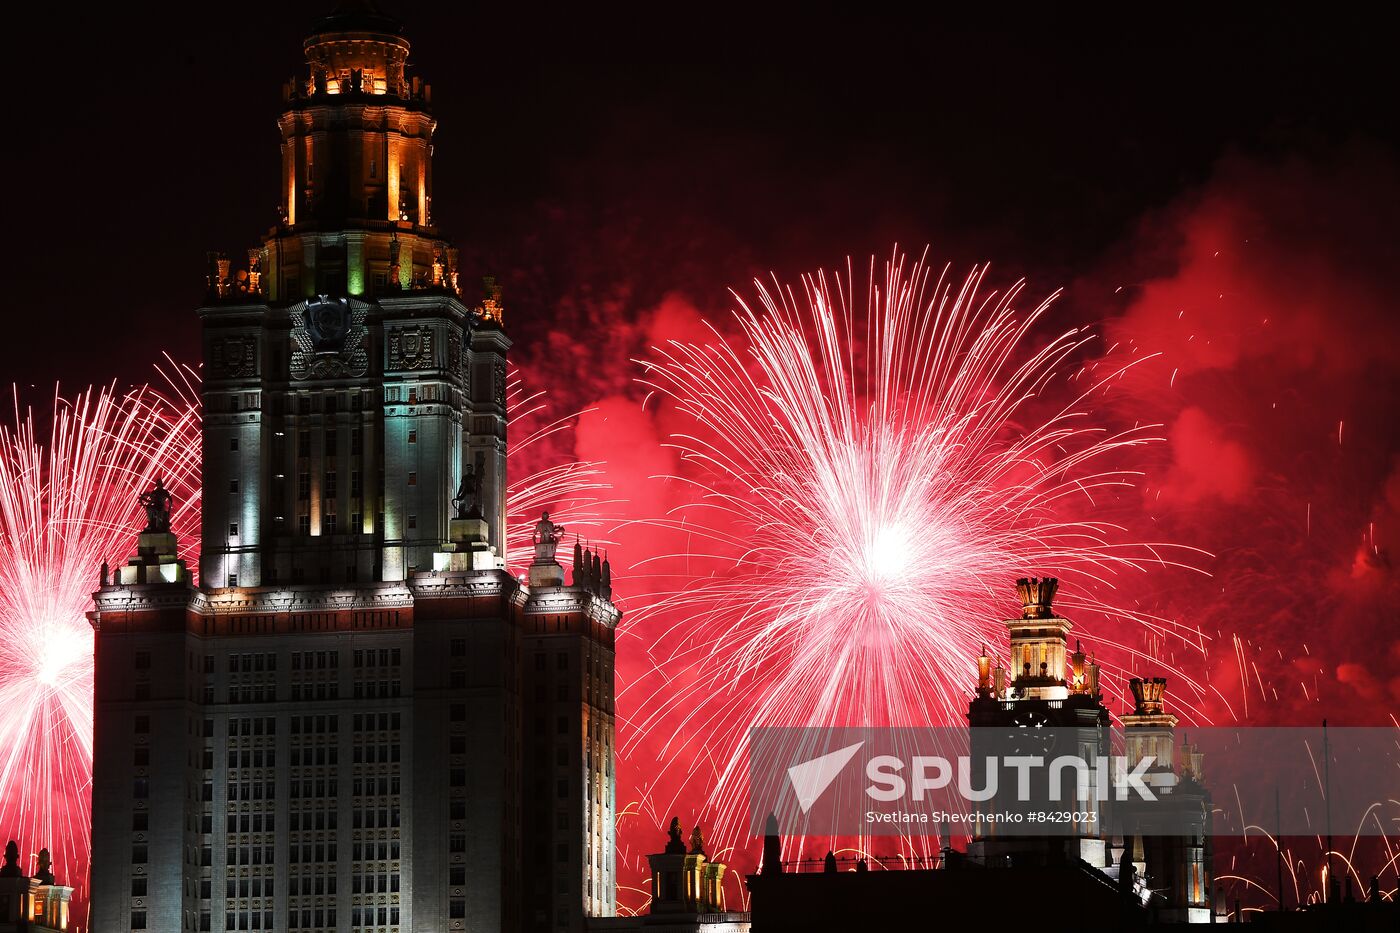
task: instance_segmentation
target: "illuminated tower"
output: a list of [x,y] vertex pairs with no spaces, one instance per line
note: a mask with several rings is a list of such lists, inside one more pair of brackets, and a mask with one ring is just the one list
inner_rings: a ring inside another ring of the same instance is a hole
[[[1010,635],[1010,671],[995,665],[985,651],[979,659],[979,689],[969,708],[974,760],[990,752],[1037,756],[1049,761],[1059,755],[1076,755],[1089,764],[1086,795],[1065,808],[1099,814],[1098,775],[1092,768],[1109,753],[1108,714],[1099,691],[1098,668],[1077,645],[1073,653],[1068,652],[1068,634],[1073,624],[1053,610],[1053,602],[1059,583],[1055,578],[1017,580],[1022,613],[1005,621]],[[998,835],[994,825],[969,843],[969,854],[992,862],[1001,857],[1045,856],[1080,858],[1096,867],[1106,865],[1107,845],[1097,828],[1103,823],[1097,818],[1076,824],[1072,835],[1050,839]],[[1002,787],[1015,787],[1015,777],[1003,775]],[[995,744],[984,749],[978,744],[984,740]]]
[[[92,919],[96,931],[518,931],[548,890],[551,930],[581,930],[585,915],[612,913],[614,828],[613,635],[610,571],[597,560],[568,587],[550,546],[539,549],[528,587],[505,570],[506,338],[500,288],[463,289],[455,256],[431,216],[431,90],[408,72],[409,41],[372,3],[346,3],[320,22],[303,44],[308,68],[285,87],[279,220],[242,264],[211,254],[204,308],[202,545],[197,589],[154,510],[137,552],[95,595],[96,657]],[[526,819],[549,843],[526,843]]]
[[1165,678],[1134,678],[1129,682],[1135,705],[1132,713],[1122,716],[1125,752],[1129,763],[1151,756],[1154,760],[1142,778],[1158,799],[1149,802],[1131,798],[1115,804],[1123,837],[1115,844],[1126,849],[1135,869],[1157,897],[1156,914],[1163,923],[1206,923],[1211,922],[1213,875],[1211,836],[1211,796],[1202,783],[1203,755],[1183,739],[1179,747],[1175,739],[1176,717],[1165,709]]
[[429,569],[433,549],[448,537],[449,505],[466,471],[481,471],[490,543],[500,549],[504,540],[506,339],[496,290],[469,301],[459,287],[456,252],[441,238],[431,216],[431,88],[419,78],[405,76],[410,43],[388,18],[360,5],[325,18],[304,44],[308,70],[283,86],[281,216],[243,272],[231,275],[226,259],[210,263],[210,304],[204,310],[205,487],[201,581],[211,586],[401,581],[416,569]]

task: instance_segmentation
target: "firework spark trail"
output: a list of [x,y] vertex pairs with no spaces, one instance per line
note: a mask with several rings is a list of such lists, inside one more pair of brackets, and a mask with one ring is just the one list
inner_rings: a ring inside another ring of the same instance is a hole
[[59,875],[81,888],[89,852],[92,739],[92,632],[85,618],[103,560],[117,563],[132,551],[140,521],[136,496],[160,476],[177,498],[172,524],[185,552],[193,547],[199,516],[199,414],[187,401],[145,387],[126,393],[90,389],[70,400],[56,396],[45,437],[30,410],[21,413],[16,397],[13,425],[0,426],[0,591],[7,597],[0,604],[0,829],[22,843],[27,858],[47,845]]
[[[995,612],[1015,578],[1034,573],[1061,575],[1070,613],[1130,622],[1137,636],[1181,641],[1200,654],[1206,641],[1198,631],[1116,604],[1114,578],[1185,560],[1188,549],[1120,542],[1127,532],[1111,522],[1078,518],[1099,508],[1099,498],[1133,484],[1138,474],[1118,465],[1123,452],[1160,439],[1153,424],[1111,434],[1089,416],[1094,404],[1140,356],[1069,390],[1072,402],[1035,414],[1071,381],[1058,376],[1094,338],[1081,329],[1068,330],[1032,351],[1031,336],[1054,296],[1022,315],[1014,308],[1024,285],[983,295],[984,266],[961,282],[896,254],[879,282],[873,260],[861,313],[853,273],[804,276],[799,290],[756,282],[756,304],[735,293],[737,339],[719,332],[704,346],[675,342],[654,349],[641,382],[691,422],[671,440],[692,473],[667,479],[694,487],[696,500],[659,524],[700,544],[640,565],[653,579],[677,581],[637,600],[629,628],[648,642],[658,675],[639,699],[626,750],[656,740],[663,758],[714,753],[717,763],[704,792],[723,836],[743,829],[746,772],[741,736],[752,726],[955,724],[963,721],[977,650],[1006,640]],[[1179,707],[1201,686],[1170,663],[1156,660],[1192,689],[1177,691]]]
[[[533,560],[532,533],[542,511],[549,510],[553,521],[564,525],[575,534],[589,530],[602,534],[608,507],[617,504],[617,500],[604,500],[600,496],[612,486],[607,482],[605,464],[600,461],[571,461],[535,468],[517,478],[508,473],[506,554],[508,566],[519,573]],[[509,372],[507,387],[508,433],[511,439],[507,449],[508,461],[524,462],[547,440],[571,429],[587,410],[552,419],[547,416],[546,390],[528,391],[518,371],[513,366]]]

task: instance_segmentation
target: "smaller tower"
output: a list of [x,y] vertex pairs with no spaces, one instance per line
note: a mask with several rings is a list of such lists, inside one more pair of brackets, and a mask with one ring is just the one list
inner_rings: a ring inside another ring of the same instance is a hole
[[[1091,766],[1082,792],[1067,809],[1094,814],[1094,818],[1075,825],[1073,833],[1064,836],[1036,837],[1004,834],[993,821],[981,825],[967,852],[973,860],[991,866],[1006,860],[1062,860],[1068,856],[1099,866],[1105,865],[1106,843],[1101,831],[1098,761],[1110,754],[1109,715],[1100,698],[1097,667],[1077,643],[1073,654],[1068,653],[1068,634],[1074,624],[1055,611],[1053,603],[1059,586],[1056,577],[1027,577],[1016,581],[1021,613],[1005,621],[1010,638],[1010,678],[984,645],[977,659],[977,690],[968,710],[973,761],[1010,753],[1048,758],[1073,754]],[[1036,774],[1030,794],[1030,810],[1051,800],[1046,774]],[[988,810],[1015,809],[1027,804],[999,798],[985,805]],[[1017,778],[1007,770],[998,782],[998,787],[1015,787]]]
[[1178,719],[1166,710],[1166,678],[1133,678],[1129,683],[1134,700],[1134,711],[1122,717],[1126,757],[1129,768],[1150,755],[1154,760],[1141,777],[1158,799],[1148,802],[1130,796],[1115,804],[1116,823],[1123,833],[1121,864],[1131,865],[1154,893],[1156,916],[1164,923],[1209,923],[1213,877],[1210,838],[1211,797],[1201,782],[1202,754],[1182,739],[1179,758],[1174,732]]
[[1055,614],[1052,603],[1058,587],[1058,579],[1051,577],[1041,578],[1022,578],[1016,582],[1022,605],[1022,616],[1005,621],[1010,633],[1011,653],[1012,692],[1016,697],[1051,700],[1064,700],[1069,692],[1066,681],[1067,634],[1073,626],[1070,621]]
[[1127,758],[1131,763],[1151,756],[1154,760],[1142,779],[1155,791],[1170,789],[1177,781],[1174,766],[1174,730],[1178,719],[1165,711],[1164,702],[1166,679],[1158,677],[1149,679],[1133,678],[1129,684],[1135,701],[1134,712],[1122,717]]
[[722,879],[726,866],[722,863],[709,861],[704,849],[702,833],[698,824],[693,830],[689,850],[684,843],[679,818],[673,818],[668,831],[668,842],[663,852],[647,856],[652,875],[652,891],[651,912],[655,914],[716,914],[725,912]]

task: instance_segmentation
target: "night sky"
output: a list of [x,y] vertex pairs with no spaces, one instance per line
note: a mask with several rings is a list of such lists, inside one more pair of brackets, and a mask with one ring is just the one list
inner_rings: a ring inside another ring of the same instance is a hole
[[[1093,17],[911,13],[819,5],[772,13],[761,5],[573,5],[550,10],[483,4],[392,4],[413,43],[412,67],[433,84],[437,132],[435,218],[462,248],[467,272],[494,272],[506,282],[513,335],[527,341],[556,323],[590,340],[585,320],[558,313],[571,297],[624,287],[624,302],[641,308],[676,290],[703,308],[725,304],[724,289],[772,269],[786,275],[907,244],[955,261],[984,260],[1050,288],[1071,284],[1116,255],[1143,220],[1207,181],[1223,156],[1334,158],[1340,147],[1362,144],[1393,154],[1395,77],[1387,36],[1372,24],[1278,13],[1226,21],[1203,11],[1121,7]],[[11,258],[6,275],[12,332],[0,351],[0,373],[26,386],[144,377],[157,350],[193,358],[206,249],[242,254],[274,220],[281,82],[302,68],[300,40],[326,4],[254,3],[237,5],[112,6],[97,12],[30,7],[13,30],[18,133],[11,139]]]

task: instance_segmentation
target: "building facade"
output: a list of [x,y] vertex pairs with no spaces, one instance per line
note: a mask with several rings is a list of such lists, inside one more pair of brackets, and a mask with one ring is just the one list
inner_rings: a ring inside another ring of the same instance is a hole
[[611,602],[610,568],[593,553],[578,551],[570,585],[554,554],[564,529],[541,519],[528,585],[506,570],[506,337],[498,289],[467,298],[453,250],[433,222],[431,87],[406,71],[410,45],[397,24],[366,4],[346,4],[320,23],[303,45],[308,68],[284,87],[279,220],[239,270],[223,255],[210,256],[208,303],[199,310],[204,348],[202,537],[197,586],[162,518],[169,506],[155,490],[137,552],[95,594],[94,816],[91,921],[93,930],[411,931],[582,930],[587,916],[614,912],[614,808],[613,636],[620,615]]

